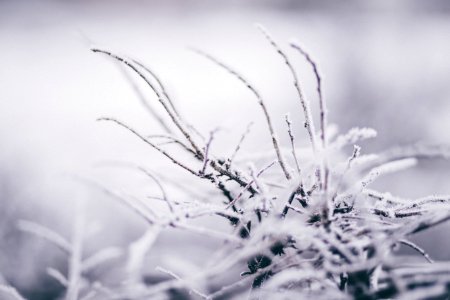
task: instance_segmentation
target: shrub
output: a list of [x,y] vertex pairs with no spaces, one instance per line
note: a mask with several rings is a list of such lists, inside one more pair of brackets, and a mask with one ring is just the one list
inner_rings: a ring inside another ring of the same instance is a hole
[[[168,179],[139,165],[130,166],[149,177],[157,186],[167,207],[164,214],[154,210],[147,200],[132,199],[92,182],[90,183],[127,206],[148,222],[148,231],[124,251],[114,248],[107,248],[86,259],[82,252],[83,213],[76,223],[73,237],[69,240],[50,229],[25,221],[20,222],[20,228],[46,238],[66,252],[69,258],[69,270],[67,275],[50,268],[47,273],[67,288],[66,299],[182,299],[186,298],[221,299],[276,299],[384,299],[391,298],[414,299],[448,299],[450,288],[450,264],[446,262],[435,262],[420,247],[409,240],[416,233],[427,230],[450,219],[449,206],[450,196],[432,196],[416,199],[405,199],[369,188],[378,177],[414,166],[418,159],[426,157],[449,157],[448,148],[443,146],[414,145],[373,154],[362,154],[361,148],[357,143],[376,136],[375,130],[368,128],[353,128],[348,133],[333,136],[327,123],[327,110],[321,87],[321,78],[316,64],[296,41],[289,45],[309,62],[316,78],[320,113],[317,131],[310,107],[289,57],[262,26],[257,27],[285,63],[291,75],[303,115],[304,126],[310,142],[310,149],[299,149],[293,134],[294,126],[289,116],[285,117],[289,147],[282,146],[275,132],[270,113],[261,94],[246,78],[234,69],[210,55],[200,51],[196,51],[235,77],[253,94],[265,118],[268,135],[267,142],[272,144],[273,151],[239,161],[236,159],[249,131],[249,126],[229,157],[216,157],[210,150],[216,134],[214,130],[204,138],[179,112],[162,82],[152,70],[136,60],[119,55],[107,50],[92,48],[92,52],[104,54],[118,61],[139,76],[155,94],[166,116],[157,115],[149,103],[144,102],[161,123],[167,133],[148,137],[115,118],[99,118],[122,127],[192,176],[212,184],[220,193],[217,197],[200,200],[190,197],[184,202],[168,196],[164,186]],[[170,278],[150,285],[146,282],[143,273],[143,261],[159,233],[168,228],[179,228],[224,241],[212,262],[190,276],[181,276],[160,266],[156,269]],[[86,275],[90,270],[121,255],[126,256],[125,282],[119,285],[105,285]],[[204,216],[226,219],[231,226],[229,231],[195,225],[190,221]],[[396,254],[399,245],[410,247],[422,256],[421,260]],[[193,159],[184,161],[165,147],[168,143],[175,144]],[[242,272],[230,283],[225,284],[229,269],[237,266]],[[211,283],[218,281],[223,283],[218,287]]]

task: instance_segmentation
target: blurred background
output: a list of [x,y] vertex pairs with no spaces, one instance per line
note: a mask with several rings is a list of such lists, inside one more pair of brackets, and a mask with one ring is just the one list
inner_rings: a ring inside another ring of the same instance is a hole
[[[236,68],[258,88],[265,98],[280,136],[285,141],[284,113],[290,112],[300,144],[306,144],[306,136],[302,128],[303,116],[288,72],[282,61],[254,26],[255,22],[263,24],[291,56],[310,102],[317,107],[314,78],[309,65],[287,46],[292,37],[299,41],[318,63],[323,79],[323,92],[329,107],[330,119],[343,133],[354,126],[368,126],[377,129],[379,137],[362,145],[366,153],[415,142],[450,143],[450,2],[445,0],[355,1],[261,0],[208,1],[204,0],[62,1],[0,0],[0,278],[16,286],[31,299],[53,299],[61,288],[44,274],[46,266],[63,267],[65,256],[38,239],[19,233],[15,225],[18,219],[30,219],[54,228],[65,235],[70,233],[74,200],[88,200],[89,218],[102,229],[88,252],[105,245],[124,245],[142,234],[146,225],[114,201],[74,180],[73,176],[89,177],[129,191],[143,188],[146,184],[145,178],[135,177],[129,171],[106,167],[112,161],[136,162],[178,178],[184,178],[158,154],[118,127],[96,121],[97,117],[112,116],[124,121],[146,134],[162,133],[160,125],[148,116],[118,66],[108,58],[90,51],[90,46],[95,45],[137,58],[150,66],[160,75],[184,116],[204,134],[219,125],[223,129],[213,151],[228,154],[250,120],[257,124],[244,149],[249,153],[257,149],[270,149],[262,117],[254,98],[236,80],[203,58],[190,51],[189,46],[205,50]],[[429,160],[421,163],[417,169],[390,176],[377,183],[377,188],[404,197],[419,197],[431,194],[450,194],[450,162]],[[447,238],[445,226],[440,226],[432,234],[415,238],[435,259],[450,259],[450,242]],[[185,252],[199,262],[205,250],[194,248],[191,236],[180,235]],[[170,253],[170,236],[163,236],[152,259],[157,262]],[[156,100],[149,91],[143,90],[146,95],[157,105]]]

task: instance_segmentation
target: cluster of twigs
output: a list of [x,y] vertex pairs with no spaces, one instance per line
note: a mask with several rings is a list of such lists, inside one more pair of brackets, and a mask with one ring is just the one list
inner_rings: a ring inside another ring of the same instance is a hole
[[[92,48],[93,52],[104,54],[116,60],[140,77],[155,94],[166,115],[157,115],[150,104],[139,94],[145,106],[159,121],[165,133],[148,137],[115,118],[102,118],[98,120],[115,123],[131,133],[192,176],[208,181],[220,191],[220,196],[206,200],[186,193],[187,202],[169,198],[164,186],[170,180],[138,165],[129,165],[150,178],[162,193],[158,199],[166,203],[167,209],[163,214],[153,209],[148,199],[130,198],[96,184],[101,189],[130,208],[149,223],[149,230],[126,250],[127,279],[119,285],[105,287],[101,283],[87,280],[86,272],[120,253],[116,250],[106,250],[90,258],[83,259],[80,232],[83,222],[77,222],[72,241],[68,241],[52,230],[22,222],[21,228],[50,240],[70,256],[68,276],[49,268],[49,274],[67,288],[67,299],[158,299],[175,290],[187,290],[195,297],[206,299],[246,298],[253,299],[385,299],[389,298],[426,299],[447,299],[450,289],[450,266],[448,262],[434,262],[422,248],[408,240],[415,233],[429,229],[450,219],[450,196],[433,196],[416,199],[404,199],[368,188],[378,177],[414,166],[418,159],[425,157],[449,157],[448,148],[419,145],[373,154],[362,154],[358,143],[377,134],[371,128],[355,128],[344,134],[335,137],[328,129],[326,104],[322,94],[321,79],[316,64],[297,42],[291,42],[292,49],[303,56],[312,67],[317,83],[320,116],[319,131],[316,131],[310,103],[305,96],[293,65],[287,54],[263,27],[258,24],[258,29],[281,57],[290,72],[303,116],[303,123],[311,145],[310,149],[298,148],[294,135],[295,123],[286,115],[287,134],[290,142],[289,147],[283,147],[275,132],[270,114],[262,95],[246,78],[233,68],[204,52],[196,51],[235,77],[254,95],[264,115],[273,150],[269,152],[236,161],[236,157],[250,130],[249,126],[228,158],[215,157],[210,146],[214,143],[215,130],[205,138],[181,115],[160,79],[152,70],[135,60],[98,48]],[[183,229],[223,240],[223,244],[210,261],[200,271],[184,277],[162,267],[157,268],[172,279],[151,285],[145,285],[142,265],[145,257],[159,233],[167,227]],[[227,219],[232,226],[228,232],[191,225],[190,220],[204,216],[214,216]],[[235,266],[242,266],[241,277],[218,288],[209,284]],[[410,247],[423,257],[422,261],[395,254],[399,245]],[[184,162],[165,147],[168,143],[175,144],[194,159]],[[348,159],[342,159],[350,145],[354,149],[347,154]]]

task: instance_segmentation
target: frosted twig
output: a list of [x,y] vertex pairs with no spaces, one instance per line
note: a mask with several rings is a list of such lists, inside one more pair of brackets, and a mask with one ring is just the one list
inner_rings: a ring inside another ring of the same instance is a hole
[[[182,278],[171,271],[170,271],[159,266],[157,266],[156,269],[158,271],[169,275],[177,280],[186,282],[186,281],[182,279]],[[188,287],[188,289],[197,295],[204,299],[209,299],[209,297],[203,293],[196,289],[192,287]],[[186,283],[187,286],[191,285],[187,283]]]
[[[166,183],[170,184],[174,187],[190,195],[195,198],[200,199],[204,199],[201,193],[182,184],[180,180],[171,176],[164,175],[163,173],[152,170],[152,172],[156,174],[156,176]],[[145,168],[136,163],[124,161],[104,161],[96,164],[96,165],[101,167],[105,166],[122,167],[129,167],[134,169]],[[164,199],[160,197],[156,197],[152,196],[151,199],[164,200]]]
[[387,163],[372,169],[360,182],[361,187],[364,188],[374,181],[378,177],[383,175],[400,171],[414,166],[417,164],[417,160],[413,158],[406,158],[408,159],[403,159]]
[[214,138],[214,135],[217,131],[217,129],[210,132],[209,138],[204,148],[204,152],[203,165],[200,171],[200,176],[204,176],[205,174],[206,168],[210,160],[209,157],[209,153],[210,147]]
[[281,168],[286,178],[289,180],[291,176],[286,168],[284,160],[281,153],[278,140],[275,133],[270,115],[263,99],[259,92],[255,88],[255,87],[248,82],[242,75],[227,65],[223,63],[214,57],[202,51],[195,49],[193,49],[194,52],[208,59],[224,69],[244,84],[255,96],[264,113],[272,141],[273,145],[275,151]]
[[[214,160],[210,160],[209,164],[210,164],[211,167],[222,175],[225,176],[239,184],[239,185],[243,187],[247,185],[246,179],[239,173],[234,170],[230,170],[222,168],[222,167],[219,163]],[[256,189],[255,191],[251,186],[247,189],[253,194],[257,193]],[[215,180],[216,183],[220,185],[222,183],[217,180]]]
[[254,278],[254,277],[259,274],[253,274],[253,276],[247,276],[231,284],[224,286],[223,286],[218,290],[208,295],[208,300],[211,300],[222,297],[224,295],[228,292],[231,291],[237,287],[244,286],[249,280]]
[[168,95],[167,90],[162,81],[157,74],[148,67],[142,63],[134,59],[132,61],[147,72],[148,73],[154,78],[160,87],[162,93],[170,105],[174,113],[180,118],[181,118],[179,113],[174,104],[170,96]]
[[428,219],[422,220],[419,222],[413,225],[413,229],[410,230],[408,234],[414,234],[420,232],[438,225],[448,221],[450,220],[450,215],[446,212],[445,214],[431,217]]
[[301,55],[303,55],[312,68],[316,79],[317,87],[317,91],[319,100],[320,116],[321,137],[323,153],[323,164],[324,174],[323,178],[324,190],[326,191],[328,187],[329,183],[329,170],[327,158],[327,141],[328,139],[326,129],[327,131],[327,116],[328,112],[326,104],[322,94],[321,77],[319,73],[318,68],[316,63],[307,52],[302,49],[298,42],[292,41],[290,44],[292,48],[293,48],[300,52]]
[[134,62],[130,61],[127,59],[109,51],[96,48],[91,48],[91,51],[105,54],[123,63],[130,68],[143,79],[156,95],[160,103],[161,103],[165,110],[169,115],[172,121],[192,146],[195,151],[199,157],[203,157],[201,152],[199,148],[194,141],[191,136],[187,131],[182,125],[178,117],[167,104],[164,97],[161,93],[147,77],[141,72],[137,69],[139,68],[134,65]]
[[252,122],[250,122],[247,126],[245,131],[242,135],[237,145],[232,154],[228,159],[228,164],[230,167],[236,155],[240,149],[242,144],[246,137],[249,133],[251,128],[254,123]]
[[256,187],[261,194],[266,194],[266,190],[264,186],[260,181],[257,176],[258,176],[258,172],[256,172],[254,165],[250,164],[249,169],[251,177]]
[[174,205],[168,196],[163,186],[157,176],[153,174],[148,170],[142,167],[137,166],[139,167],[137,168],[141,171],[151,179],[152,179],[152,181],[156,183],[156,184],[160,190],[161,191],[163,200],[167,203],[167,205],[169,208],[170,212],[174,213]]
[[325,101],[322,94],[321,79],[318,69],[317,65],[308,53],[304,51],[297,41],[291,41],[291,47],[299,51],[305,58],[312,67],[314,74],[316,78],[317,87],[317,91],[319,99],[321,127],[321,133],[322,147],[326,150],[327,136],[326,132],[327,120],[327,116],[328,112]]
[[155,218],[146,211],[140,206],[136,204],[115,192],[100,184],[92,180],[91,180],[84,178],[78,178],[80,177],[76,178],[76,179],[83,183],[88,185],[100,191],[123,204],[127,207],[129,208],[140,216],[146,221],[150,224],[154,224],[155,222]]
[[287,124],[288,128],[288,133],[290,138],[292,153],[299,177],[301,175],[301,171],[297,157],[295,149],[294,136],[293,137],[291,122],[287,113],[285,116],[285,120]]
[[316,139],[315,134],[315,129],[313,121],[309,102],[304,95],[300,86],[299,80],[297,75],[288,57],[275,41],[265,28],[260,24],[256,24],[256,26],[277,52],[283,59],[289,70],[293,78],[293,82],[300,100],[303,109],[305,120],[305,126],[309,135],[312,147],[314,153],[316,153],[317,147]]
[[410,241],[402,239],[403,240],[399,240],[399,244],[400,243],[409,247],[415,250],[421,254],[429,263],[434,263],[434,262],[426,252],[420,247],[414,243]]
[[381,193],[377,191],[370,189],[365,189],[363,193],[368,196],[372,198],[380,201],[381,200],[386,201],[386,203],[393,205],[397,205],[408,204],[409,200],[396,197],[393,196],[389,193]]
[[172,132],[170,128],[165,122],[161,116],[155,112],[154,108],[150,105],[148,101],[144,95],[136,84],[131,76],[130,76],[125,68],[120,65],[119,66],[119,67],[126,80],[128,81],[131,87],[135,93],[142,105],[145,109],[152,117],[156,119],[161,126],[166,132],[170,133]]
[[177,223],[172,222],[172,227],[182,229],[188,230],[194,232],[205,235],[210,237],[219,238],[224,240],[233,242],[238,244],[242,244],[242,240],[232,235],[222,232],[214,230],[204,227],[199,227],[191,225],[184,223],[177,222]]
[[417,208],[423,207],[424,205],[432,203],[449,203],[450,201],[450,195],[435,195],[433,196],[429,196],[421,198],[418,199],[410,202],[405,203],[405,205],[397,208],[398,211],[403,210]]
[[[132,128],[118,120],[113,118],[99,118],[98,121],[110,121],[115,123],[131,132],[143,141],[161,153],[168,158],[175,164],[181,167],[186,170],[190,173],[198,177],[200,175],[195,171],[189,167],[177,160],[171,155],[163,149],[159,147]],[[210,160],[209,163],[211,167],[222,175],[226,176],[237,183],[242,186],[246,186],[247,184],[240,176],[236,175],[236,172],[231,172],[223,168],[214,160]],[[253,193],[257,192],[252,188],[250,186],[249,191]],[[201,158],[204,157],[202,152]]]
[[[243,195],[250,187],[254,182],[254,180],[251,180],[241,191],[226,207],[226,209],[227,209],[235,204]],[[271,162],[271,163],[263,168],[256,174],[256,178],[263,174],[263,173],[275,164],[275,162]]]
[[171,155],[163,149],[159,147],[148,139],[129,126],[116,119],[107,117],[103,117],[105,118],[99,118],[98,121],[109,121],[113,122],[126,129],[138,137],[147,144],[154,148],[154,149],[158,151],[168,158],[175,164],[181,167],[186,170],[192,174],[197,176],[197,173],[193,170],[177,160]]
[[420,210],[404,212],[398,212],[390,209],[372,208],[371,210],[375,215],[379,215],[384,217],[393,218],[405,218],[409,217],[422,215],[425,211]]
[[[290,194],[286,204],[284,206],[281,214],[281,218],[285,218],[288,212],[290,207],[289,207],[292,203],[296,196],[297,195],[299,194],[303,197],[301,198],[305,198],[306,196],[304,189],[303,183],[301,180],[300,182]],[[302,199],[304,200],[304,207],[306,207],[307,206],[306,199]]]
[[[190,148],[188,146],[178,139],[174,137],[169,135],[164,135],[161,134],[157,135],[150,135],[146,137],[151,139],[154,138],[162,138],[174,143],[180,146],[185,150],[189,152],[194,155],[196,155],[196,153]],[[159,145],[161,145],[160,143]]]
[[332,198],[332,202],[334,202],[336,198],[344,180],[345,176],[347,173],[351,168],[353,161],[360,155],[361,147],[357,145],[354,145],[354,147],[352,155],[347,161],[347,164],[345,169],[341,175],[336,186],[335,192],[333,194]]
[[405,158],[411,158],[411,157],[420,159],[429,158],[437,158],[450,159],[450,145],[434,145],[422,144],[418,143],[410,146],[395,147],[380,153],[379,157],[375,164],[379,164],[394,160]]
[[365,127],[363,128],[355,128],[357,127],[350,129],[349,132],[344,135],[341,135],[337,137],[335,141],[331,144],[330,143],[330,148],[332,148],[336,150],[338,150],[349,144],[351,145],[359,141],[376,137],[377,133],[374,129]]
[[272,206],[272,202],[271,204],[272,198],[271,200],[268,194],[267,196],[267,191],[265,187],[260,181],[258,178],[258,174],[255,169],[253,165],[250,164],[249,168],[251,177],[256,187],[260,194],[262,199],[261,200],[262,205],[259,207],[262,211],[267,212],[269,211],[271,206]]
[[92,181],[84,180],[87,183],[99,189],[108,195],[118,200],[123,203],[130,208],[145,220],[149,223],[153,225],[157,225],[162,227],[169,226],[176,228],[185,229],[205,235],[214,237],[218,237],[222,239],[229,240],[234,242],[241,243],[240,239],[222,232],[216,231],[210,229],[198,227],[190,225],[176,221],[171,220],[164,222],[159,221],[154,218],[146,211],[140,206],[125,198]]
[[205,139],[204,138],[200,132],[192,125],[188,123],[184,120],[183,119],[178,110],[174,104],[174,102],[170,96],[169,95],[166,88],[161,79],[157,76],[155,72],[153,71],[148,67],[142,63],[136,60],[133,60],[134,64],[135,63],[150,74],[156,81],[160,87],[162,93],[170,105],[173,111],[180,120],[182,122],[186,125],[187,128],[193,131],[193,133],[197,134],[201,139]]
[[266,185],[272,187],[280,189],[282,189],[286,188],[286,186],[282,184],[280,184],[277,182],[272,181],[268,180],[261,180],[261,182],[262,182]]
[[307,213],[307,212],[301,209],[290,204],[286,204],[286,208],[287,207],[293,210],[298,213],[303,214]]

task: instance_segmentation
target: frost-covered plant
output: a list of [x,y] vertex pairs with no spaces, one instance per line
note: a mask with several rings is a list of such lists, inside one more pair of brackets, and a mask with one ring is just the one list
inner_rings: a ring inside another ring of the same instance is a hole
[[[211,299],[383,299],[391,298],[412,299],[447,299],[450,291],[450,262],[434,262],[420,247],[409,240],[412,235],[431,228],[450,219],[450,196],[431,196],[418,199],[404,199],[369,187],[380,176],[414,166],[418,159],[425,157],[450,157],[448,147],[420,145],[394,149],[376,154],[361,154],[360,141],[377,136],[371,128],[355,128],[344,134],[334,136],[327,123],[327,110],[321,87],[321,79],[316,64],[296,41],[289,45],[307,60],[312,67],[316,78],[320,117],[317,131],[310,107],[289,57],[261,25],[257,27],[283,60],[291,74],[303,116],[303,123],[311,145],[309,149],[299,148],[295,143],[293,121],[286,115],[286,132],[290,142],[289,148],[282,146],[277,136],[264,98],[252,84],[236,70],[206,53],[196,51],[235,77],[254,95],[264,115],[269,135],[267,139],[273,146],[273,151],[246,156],[238,160],[237,155],[250,129],[250,125],[229,157],[216,157],[211,149],[216,132],[212,131],[204,138],[179,112],[162,82],[154,72],[139,61],[98,48],[92,48],[93,52],[104,54],[118,61],[142,79],[155,94],[166,115],[159,116],[140,94],[145,107],[158,119],[166,133],[148,136],[114,118],[102,118],[98,120],[115,123],[128,131],[192,176],[208,182],[218,190],[217,197],[196,198],[187,192],[182,201],[168,196],[164,185],[173,183],[165,174],[158,174],[139,165],[129,165],[147,176],[156,184],[167,207],[164,213],[154,210],[148,199],[131,198],[97,185],[110,196],[122,202],[148,222],[149,229],[140,239],[131,244],[127,251],[126,270],[127,280],[119,285],[105,287],[99,292],[100,283],[82,291],[78,288],[87,262],[81,258],[79,239],[71,243],[50,232],[36,232],[66,249],[71,258],[68,277],[53,269],[48,273],[68,288],[67,299],[141,299],[166,299],[176,291],[190,291],[184,297]],[[155,284],[145,284],[142,271],[143,262],[158,234],[166,228],[179,228],[224,241],[214,257],[198,271],[183,277],[161,266],[156,269],[172,278]],[[190,221],[204,216],[224,217],[231,225],[228,231],[194,225]],[[234,281],[217,288],[212,282],[216,282],[232,267],[240,267],[242,272]],[[423,257],[422,261],[397,255],[398,244],[410,247]],[[176,153],[166,148],[166,144],[175,144],[193,159],[179,159]],[[102,262],[118,253],[113,251],[86,261]],[[34,231],[27,223],[20,223],[23,230]],[[353,151],[346,153],[348,146],[353,146]],[[181,191],[183,183],[178,182]]]

